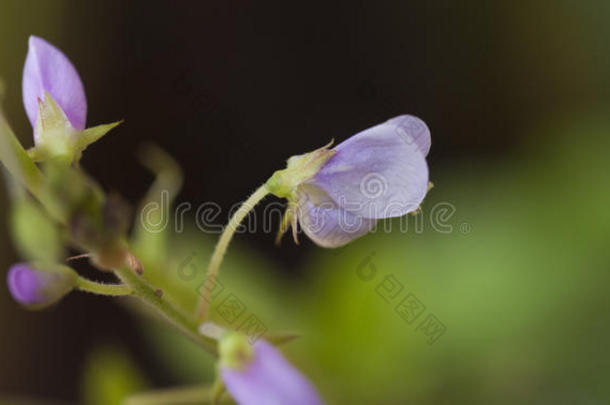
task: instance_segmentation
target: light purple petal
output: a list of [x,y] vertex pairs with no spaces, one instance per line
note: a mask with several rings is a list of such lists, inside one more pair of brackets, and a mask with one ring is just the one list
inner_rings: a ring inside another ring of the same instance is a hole
[[319,405],[323,404],[315,388],[302,374],[287,361],[275,347],[263,340],[258,340],[254,345],[254,356],[251,362],[242,370],[230,368],[226,366],[221,366],[221,374],[227,390],[239,405]]
[[341,208],[322,190],[312,185],[302,185],[299,189],[299,199],[297,212],[300,225],[310,239],[322,247],[334,248],[342,246],[359,237],[369,232],[376,225],[377,219],[370,219],[357,216]]
[[390,119],[385,123],[396,125],[396,129],[400,136],[407,142],[415,142],[418,146],[422,153],[426,156],[428,155],[431,145],[431,138],[430,131],[424,121],[417,117],[410,115],[401,115]]
[[[428,169],[424,152],[420,149],[420,145],[405,133],[394,120],[373,127],[356,134],[334,148],[337,152],[316,175],[308,183],[324,190],[338,206],[351,213],[361,217],[375,219],[401,216],[418,208],[427,193],[428,183]],[[424,141],[425,136],[419,138]]]
[[38,111],[38,99],[44,100],[44,91],[48,92],[63,110],[73,127],[79,130],[85,129],[86,124],[87,102],[82,82],[75,68],[67,57],[58,49],[43,39],[35,36],[30,36],[28,53],[25,62],[22,85],[24,106],[32,127],[35,127]]
[[48,272],[36,269],[30,265],[25,263],[19,263],[12,266],[9,270],[7,277],[7,283],[11,294],[15,300],[23,305],[30,306],[37,306],[45,304],[51,304],[59,299],[72,289],[74,282],[73,275],[60,273]]

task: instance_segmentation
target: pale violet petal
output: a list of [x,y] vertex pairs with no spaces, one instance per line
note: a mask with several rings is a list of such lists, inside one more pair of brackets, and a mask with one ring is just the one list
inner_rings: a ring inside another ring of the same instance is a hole
[[242,369],[235,369],[225,366],[221,366],[221,374],[227,390],[239,405],[323,405],[322,401],[314,386],[291,364],[281,354],[274,346],[263,340],[258,340],[254,345],[254,356],[251,362]]
[[50,305],[59,300],[68,293],[76,286],[77,278],[76,273],[69,269],[65,268],[42,268],[26,263],[17,263],[10,268],[7,274],[7,282],[9,291],[14,299],[21,304],[28,307],[39,308]]
[[86,125],[87,103],[83,85],[78,73],[68,58],[58,49],[43,39],[32,35],[29,39],[29,47],[24,67],[22,87],[24,108],[33,127],[35,127],[38,113],[38,99],[43,100],[45,91],[49,93],[62,109],[73,127],[79,130],[84,129]]
[[355,215],[373,219],[401,216],[418,208],[427,193],[428,185],[428,168],[424,154],[417,143],[410,138],[403,136],[404,132],[398,130],[395,122],[386,122],[365,130],[351,137],[336,147],[336,153],[312,179],[307,182],[324,190],[338,206]]
[[396,130],[401,137],[407,142],[415,142],[418,146],[422,153],[426,156],[428,155],[431,145],[431,136],[429,128],[424,121],[417,117],[410,115],[402,115],[389,119],[386,124],[396,125]]
[[299,198],[297,212],[300,226],[309,238],[322,247],[333,248],[340,247],[369,232],[375,225],[378,220],[365,218],[355,215],[341,208],[320,189],[310,185],[301,185],[299,189]]

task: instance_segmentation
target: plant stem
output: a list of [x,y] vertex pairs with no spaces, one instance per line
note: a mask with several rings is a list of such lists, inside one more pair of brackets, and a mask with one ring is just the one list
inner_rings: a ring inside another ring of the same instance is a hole
[[[157,390],[138,394],[128,397],[125,401],[125,405],[165,405],[169,404],[176,405],[210,404],[210,399],[212,390],[209,387],[197,386],[191,387],[184,387],[161,390]],[[220,403],[225,404],[232,403],[225,397]]]
[[191,318],[180,311],[164,298],[162,291],[151,286],[140,276],[133,273],[134,272],[127,266],[114,270],[118,277],[126,284],[133,289],[133,295],[137,297],[155,309],[167,320],[192,340],[213,355],[217,357],[217,350],[215,340],[204,336],[199,333],[198,328],[199,324],[196,319]]
[[264,183],[249,197],[233,215],[229,221],[216,245],[209,263],[206,278],[204,284],[203,294],[200,299],[197,311],[199,320],[202,322],[207,318],[211,298],[210,294],[213,289],[219,270],[221,264],[229,244],[235,232],[242,221],[245,217],[254,207],[258,203],[270,192]]
[[101,295],[114,296],[124,296],[133,294],[133,289],[127,285],[121,284],[105,284],[92,281],[82,277],[79,277],[78,280],[77,288],[82,291],[88,292]]

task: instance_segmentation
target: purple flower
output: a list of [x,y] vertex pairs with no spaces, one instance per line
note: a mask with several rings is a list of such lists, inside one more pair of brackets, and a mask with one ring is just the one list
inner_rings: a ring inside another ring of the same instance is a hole
[[239,405],[321,405],[323,402],[313,385],[296,369],[288,362],[274,346],[263,340],[258,340],[253,346],[249,346],[243,335],[231,334],[221,341],[221,360],[220,373],[227,390]]
[[25,306],[35,309],[44,307],[53,304],[67,294],[76,286],[77,280],[77,275],[73,270],[65,266],[55,265],[43,265],[35,264],[19,263],[12,266],[9,270],[7,277],[7,281],[10,293],[16,301]]
[[416,210],[422,202],[428,190],[428,168],[426,158],[431,144],[430,131],[423,121],[414,116],[402,115],[365,130],[349,138],[332,149],[325,148],[289,159],[287,169],[276,172],[267,184],[271,192],[279,196],[288,198],[289,206],[280,235],[287,228],[286,224],[291,222],[295,232],[297,220],[308,236],[319,245],[326,247],[339,247],[372,230],[378,219],[401,216]]
[[87,102],[82,82],[75,68],[67,57],[60,50],[41,38],[31,36],[23,73],[23,100],[26,112],[34,130],[35,147],[28,151],[31,158],[37,161],[51,159],[62,160],[69,163],[79,160],[84,149],[103,136],[121,122],[100,125],[86,129]]
[[[86,128],[87,103],[83,85],[77,71],[68,58],[58,49],[43,39],[35,36],[29,36],[29,47],[24,67],[22,87],[24,107],[33,128],[36,128],[39,110],[39,102],[45,101],[45,91],[51,96],[63,111],[73,128],[80,131]],[[38,144],[40,134],[35,133],[35,140]]]

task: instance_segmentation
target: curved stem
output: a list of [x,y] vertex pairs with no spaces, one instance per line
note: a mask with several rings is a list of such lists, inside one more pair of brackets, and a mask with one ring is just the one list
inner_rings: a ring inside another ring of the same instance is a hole
[[139,298],[150,306],[157,310],[161,315],[193,341],[215,356],[217,356],[216,340],[201,335],[198,330],[199,324],[196,319],[191,318],[180,311],[164,298],[162,291],[151,286],[140,276],[135,274],[130,268],[125,266],[114,270],[118,277],[126,284],[133,289],[133,295]]
[[204,282],[203,294],[200,299],[197,311],[198,317],[200,321],[204,321],[207,317],[208,312],[211,299],[210,294],[213,289],[219,270],[221,264],[229,244],[233,236],[239,225],[245,217],[254,207],[258,203],[270,192],[264,183],[251,195],[233,215],[224,230],[217,244],[216,245],[209,263],[206,278]]
[[83,291],[101,295],[114,296],[124,296],[133,294],[133,289],[127,285],[121,284],[105,284],[92,281],[82,277],[79,277],[77,283],[77,289]]

